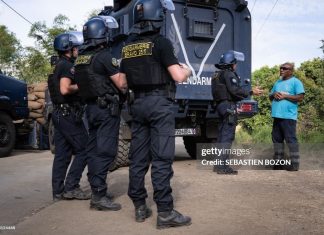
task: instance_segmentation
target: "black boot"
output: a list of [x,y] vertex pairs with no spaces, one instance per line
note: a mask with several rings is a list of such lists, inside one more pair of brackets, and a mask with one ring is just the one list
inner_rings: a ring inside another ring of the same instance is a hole
[[299,169],[299,163],[293,163],[285,168],[287,169],[285,170],[290,171],[298,171]]
[[91,209],[95,209],[101,211],[111,210],[112,211],[117,211],[121,209],[121,205],[118,203],[113,202],[113,201],[106,196],[100,197],[102,198],[97,198],[96,196],[92,196],[90,203],[90,207]]
[[169,212],[159,212],[157,218],[157,229],[162,229],[172,227],[187,226],[191,224],[191,219],[189,216],[185,216],[175,210],[173,210]]
[[57,202],[63,200],[64,198],[63,199],[63,194],[62,193],[60,194],[54,194],[53,197],[53,202]]
[[74,199],[81,200],[87,200],[91,198],[91,194],[89,193],[84,192],[84,191],[79,188],[75,188],[75,189],[70,191],[64,192],[63,196],[64,198],[65,199],[70,200]]
[[148,208],[146,204],[140,206],[136,208],[135,209],[135,218],[136,222],[144,222],[146,218],[149,218],[152,214],[152,210],[149,208]]

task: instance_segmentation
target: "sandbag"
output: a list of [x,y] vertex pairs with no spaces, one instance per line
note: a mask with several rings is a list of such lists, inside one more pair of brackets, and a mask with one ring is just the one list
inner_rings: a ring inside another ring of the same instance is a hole
[[41,109],[32,110],[30,111],[37,113],[43,114],[44,112],[44,108],[39,108]]
[[36,118],[34,119],[39,118],[43,117],[43,114],[37,113],[32,111],[29,113],[29,117],[32,118]]
[[40,102],[34,101],[28,101],[28,107],[30,110],[34,110],[39,109],[43,106],[42,105]]
[[30,93],[32,94],[28,94],[28,101],[34,101],[38,99],[38,97],[34,94]]
[[45,99],[45,92],[34,92],[34,93],[38,98]]
[[41,107],[45,107],[45,99],[39,99],[35,101],[39,103],[43,106]]
[[45,125],[46,123],[46,121],[44,117],[40,118],[36,118],[36,121],[42,125]]
[[45,92],[45,91],[47,88],[47,82],[43,82],[43,83],[34,84],[34,92]]

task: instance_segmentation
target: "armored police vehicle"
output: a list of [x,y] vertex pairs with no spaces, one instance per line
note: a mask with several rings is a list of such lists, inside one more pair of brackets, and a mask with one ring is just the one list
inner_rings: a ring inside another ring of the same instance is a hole
[[[181,63],[185,63],[190,67],[193,73],[187,82],[177,85],[174,107],[174,111],[176,116],[176,130],[175,135],[183,137],[185,147],[192,158],[196,158],[196,143],[207,143],[214,139],[217,139],[217,133],[218,115],[215,110],[211,89],[211,79],[216,69],[215,65],[223,53],[229,50],[241,51],[245,56],[245,61],[239,63],[237,71],[241,78],[241,85],[250,90],[251,66],[251,17],[245,0],[173,0],[175,7],[175,11],[166,13],[166,17],[161,33],[171,40],[175,49],[175,53]],[[115,17],[119,24],[119,28],[113,31],[113,37],[115,44],[113,53],[117,58],[121,58],[121,49],[131,30],[133,25],[133,11],[136,0],[114,0],[114,8],[107,8],[99,14],[104,15],[109,15]],[[238,105],[241,112],[239,115],[240,118],[252,117],[257,111],[257,102],[250,99],[242,101]],[[129,120],[126,115],[122,115],[125,122],[121,129],[124,140],[131,137],[126,124]]]

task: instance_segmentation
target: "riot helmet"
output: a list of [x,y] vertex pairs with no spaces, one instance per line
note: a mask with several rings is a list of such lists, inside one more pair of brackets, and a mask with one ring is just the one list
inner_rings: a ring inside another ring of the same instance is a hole
[[83,43],[83,36],[81,32],[73,31],[69,32],[68,32],[57,35],[54,40],[54,50],[55,50],[59,52],[63,52],[71,50],[72,48],[81,46]]
[[165,15],[165,11],[168,10],[174,10],[175,8],[173,3],[172,0],[139,0],[134,6],[134,21],[133,32],[141,34],[147,32],[153,31],[157,31],[162,27]]
[[85,23],[83,27],[83,35],[85,43],[88,44],[98,45],[108,41],[110,40],[110,36],[109,29],[116,28],[118,28],[118,24],[114,17],[108,16],[97,16],[92,18]]
[[216,64],[214,65],[218,68],[223,68],[227,66],[227,67],[235,64],[239,61],[244,61],[244,53],[231,50],[230,50],[226,52],[221,56],[218,64]]

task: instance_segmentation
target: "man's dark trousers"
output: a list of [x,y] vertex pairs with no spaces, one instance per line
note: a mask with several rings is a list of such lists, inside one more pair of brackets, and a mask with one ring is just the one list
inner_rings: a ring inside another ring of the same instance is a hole
[[112,116],[108,108],[103,109],[99,108],[97,104],[88,104],[86,110],[87,118],[89,126],[89,140],[87,144],[87,153],[89,158],[88,162],[89,174],[89,181],[91,186],[92,192],[98,198],[102,197],[106,195],[107,187],[106,178],[107,180],[107,174],[110,166],[113,162],[117,153],[118,147],[119,126],[120,122],[120,116]]
[[[52,116],[52,120],[55,128],[54,140],[55,144],[55,155],[53,164],[52,175],[52,180],[53,194],[61,194],[65,191],[71,191],[79,187],[79,183],[82,176],[82,174],[87,163],[87,157],[85,148],[88,138],[87,132],[82,122],[76,122],[74,114],[70,113],[69,115],[63,116],[62,112],[58,109],[54,109]],[[75,155],[74,159],[71,165],[67,176],[66,177],[67,170],[70,164],[72,155]],[[64,184],[64,179],[65,181],[65,187]]]
[[292,163],[299,163],[299,148],[298,141],[296,135],[296,120],[288,119],[286,119],[274,118],[273,124],[272,135],[272,139],[274,146],[275,151],[275,155],[274,158],[277,159],[283,159],[284,155],[284,142],[285,140],[288,146]]
[[[235,103],[227,101],[223,101],[217,105],[217,111],[219,114],[221,118],[221,122],[219,123],[218,130],[218,136],[217,140],[218,146],[216,146],[220,149],[230,149],[233,141],[234,141],[235,137],[235,132],[237,123],[237,119],[235,115],[234,116],[232,120],[230,122],[229,115],[230,115],[228,111],[234,109],[235,107]],[[220,160],[224,163],[220,165],[219,164],[218,169],[225,169],[229,166],[226,166],[226,160],[230,158],[229,157],[228,151],[224,152],[223,151],[221,155],[216,158]]]
[[174,114],[172,111],[172,101],[164,96],[153,95],[149,96],[136,98],[131,108],[132,112],[132,138],[130,152],[129,185],[128,194],[136,207],[144,204],[147,197],[147,192],[145,188],[145,175],[149,168],[151,162],[151,175],[154,192],[154,200],[157,205],[158,212],[171,211],[173,207],[172,189],[170,185],[170,181],[173,175],[172,163],[174,159],[175,145],[175,135],[174,137],[175,121]]

